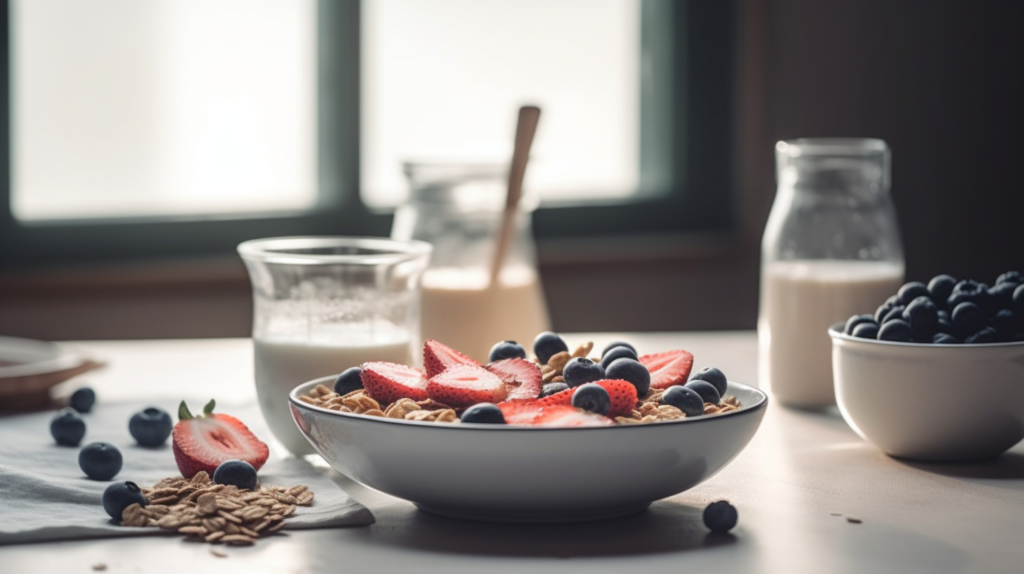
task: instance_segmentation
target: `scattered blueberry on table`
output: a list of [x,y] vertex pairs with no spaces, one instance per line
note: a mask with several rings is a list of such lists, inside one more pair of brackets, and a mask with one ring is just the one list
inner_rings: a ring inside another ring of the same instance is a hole
[[936,275],[926,284],[914,281],[905,284],[877,308],[873,315],[854,315],[846,321],[842,332],[853,337],[886,341],[952,345],[1024,341],[1024,275],[1016,271],[1007,271],[999,276],[991,287],[985,283],[969,279],[959,280],[947,274]]
[[725,533],[735,527],[738,521],[738,513],[736,508],[727,501],[716,501],[708,505],[703,512],[703,522],[713,533]]
[[173,421],[167,412],[155,407],[149,407],[131,416],[129,423],[129,432],[139,445],[147,447],[155,447],[163,445],[173,430]]
[[78,446],[85,434],[86,428],[85,422],[74,409],[67,408],[60,411],[52,420],[50,426],[50,432],[58,445],[67,446]]
[[78,460],[81,469],[91,480],[106,481],[114,477],[122,469],[123,461],[121,453],[114,445],[104,442],[96,442],[85,446],[80,450]]
[[121,521],[124,510],[132,504],[137,503],[141,506],[146,506],[147,502],[145,498],[137,484],[130,481],[113,483],[106,488],[102,497],[102,502],[104,509],[110,517],[119,522]]
[[217,484],[228,485],[234,485],[240,489],[255,490],[257,483],[257,472],[253,465],[245,461],[232,459],[220,463],[215,470],[212,477],[213,482]]
[[80,413],[89,413],[95,403],[96,397],[95,392],[89,387],[78,388],[71,396],[69,402],[71,407]]

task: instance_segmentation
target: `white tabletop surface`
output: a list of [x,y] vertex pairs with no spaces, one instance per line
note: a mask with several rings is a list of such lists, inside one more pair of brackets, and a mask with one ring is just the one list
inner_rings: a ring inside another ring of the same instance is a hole
[[[626,518],[587,524],[547,526],[508,526],[456,521],[423,514],[410,504],[336,477],[352,495],[371,509],[378,522],[368,527],[296,532],[261,541],[251,548],[222,548],[228,558],[212,556],[209,546],[160,537],[46,543],[0,547],[0,573],[92,572],[92,565],[104,564],[107,572],[159,573],[232,572],[409,572],[478,573],[570,571],[593,573],[705,572],[709,573],[880,572],[1024,572],[1024,444],[990,462],[961,465],[924,465],[890,459],[855,435],[837,413],[794,412],[771,403],[761,428],[744,452],[719,474],[691,491],[653,504],[648,511]],[[107,400],[175,397],[206,392],[243,398],[253,397],[251,343],[246,339],[84,342],[77,345],[110,361],[109,369],[83,377]],[[697,367],[716,365],[735,381],[757,383],[757,351],[754,333],[712,333],[567,335],[570,343],[626,338],[648,352],[684,347],[695,354]],[[728,536],[708,536],[699,514],[708,501],[728,499],[739,509],[739,526]]]

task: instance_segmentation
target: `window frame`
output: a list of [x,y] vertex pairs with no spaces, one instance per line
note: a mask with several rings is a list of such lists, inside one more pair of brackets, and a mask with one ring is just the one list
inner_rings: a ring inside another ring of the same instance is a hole
[[[359,191],[359,83],[349,79],[360,77],[360,1],[318,1],[318,161],[319,205],[311,211],[288,213],[131,218],[18,222],[11,210],[10,103],[10,2],[4,2],[0,21],[0,132],[7,135],[0,145],[0,270],[91,264],[102,264],[233,255],[237,243],[257,237],[297,235],[388,235],[393,214],[371,210],[361,202]],[[543,205],[533,214],[534,233],[541,245],[548,240],[624,237],[730,231],[733,227],[733,160],[736,0],[642,0],[642,52],[648,60],[641,78],[641,182],[651,156],[670,161],[671,188],[660,193],[645,192],[624,201],[581,205]],[[672,111],[669,123],[650,110]]]

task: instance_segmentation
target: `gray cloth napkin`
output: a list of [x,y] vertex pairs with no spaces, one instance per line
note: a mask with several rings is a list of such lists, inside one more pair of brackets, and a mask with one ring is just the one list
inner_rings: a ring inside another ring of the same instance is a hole
[[[132,528],[119,526],[112,522],[102,508],[102,493],[110,483],[87,479],[78,466],[79,448],[57,446],[48,429],[54,412],[0,417],[0,545],[6,544],[71,539],[168,534],[159,528]],[[286,529],[295,529],[368,525],[375,521],[369,510],[351,498],[319,469],[302,459],[277,458],[273,455],[259,473],[261,484],[284,486],[305,484],[316,494],[313,506],[299,508],[286,522]],[[128,432],[128,422],[132,414],[147,406],[163,407],[176,420],[176,405],[97,404],[91,412],[83,415],[88,430],[80,446],[99,441],[111,443],[121,451],[124,461],[122,469],[113,481],[131,480],[142,486],[151,486],[164,477],[179,476],[169,440],[162,448],[139,447]],[[268,440],[270,436],[256,405],[220,409],[243,420],[258,437]],[[194,412],[201,409],[201,402],[190,402]]]

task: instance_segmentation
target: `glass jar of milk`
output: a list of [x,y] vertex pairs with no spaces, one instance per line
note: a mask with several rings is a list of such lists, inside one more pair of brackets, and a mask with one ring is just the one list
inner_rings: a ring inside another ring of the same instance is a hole
[[899,289],[904,277],[904,261],[896,215],[889,192],[890,176],[890,152],[885,142],[877,139],[796,139],[776,144],[777,192],[762,240],[760,304],[758,325],[761,381],[767,383],[776,399],[787,406],[818,407],[835,404],[828,327],[855,314],[870,313]]
[[523,197],[516,219],[516,235],[507,253],[495,283],[491,281],[491,265],[504,209],[507,186],[507,162],[455,162],[436,160],[405,163],[403,167],[410,184],[410,199],[396,211],[391,238],[398,240],[422,240],[435,246],[430,264],[422,280],[422,333],[424,339],[434,339],[465,353],[478,361],[486,362],[492,344],[504,340],[516,340],[529,349],[535,336],[550,328],[548,313],[535,262],[535,250],[529,216],[537,202],[529,193]]
[[313,454],[314,450],[297,428],[289,409],[288,394],[296,385],[340,372],[368,361],[384,361],[411,365],[419,363],[420,333],[420,280],[428,262],[432,246],[421,242],[402,242],[376,238],[332,237],[289,237],[247,241],[237,247],[250,275],[254,299],[253,338],[256,389],[261,410],[272,433],[287,450],[297,455]]

